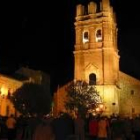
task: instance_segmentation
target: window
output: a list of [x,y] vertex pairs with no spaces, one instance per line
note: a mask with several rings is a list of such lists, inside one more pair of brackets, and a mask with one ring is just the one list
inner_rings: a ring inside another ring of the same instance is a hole
[[131,90],[131,95],[134,95],[134,90]]
[[101,42],[102,40],[102,33],[101,29],[98,29],[96,32],[96,42]]
[[88,31],[85,31],[83,34],[83,43],[85,43],[89,41],[89,35]]
[[89,85],[96,85],[96,75],[93,73],[92,72],[89,76]]
[[132,108],[132,113],[135,113],[135,108]]

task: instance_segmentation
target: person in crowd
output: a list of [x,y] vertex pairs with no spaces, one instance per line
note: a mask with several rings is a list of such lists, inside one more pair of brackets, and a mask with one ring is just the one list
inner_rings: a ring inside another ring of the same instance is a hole
[[96,117],[95,116],[91,116],[89,122],[89,134],[91,138],[91,140],[97,140],[98,128],[98,121]]
[[135,138],[135,140],[140,140],[140,117],[138,116],[136,116],[133,121],[132,125],[133,131]]
[[106,118],[106,117],[103,116],[99,118],[98,125],[98,140],[107,140],[107,135],[108,137],[107,133],[108,135],[107,128],[109,127],[108,124],[109,124]]
[[65,113],[62,113],[62,111],[58,118],[55,118],[52,123],[53,128],[55,136],[55,140],[65,140],[72,136],[74,133],[74,124],[73,120],[69,114]]
[[6,123],[6,124],[8,131],[8,140],[14,140],[16,135],[16,128],[15,130],[16,126],[16,119],[15,119],[13,114],[12,114],[7,118]]
[[123,140],[125,136],[124,129],[124,118],[119,116],[112,118],[111,123],[111,136],[112,140]]
[[24,139],[25,129],[27,125],[27,118],[26,118],[22,115],[20,115],[16,120],[16,140],[23,140]]
[[32,140],[55,140],[55,137],[52,126],[48,123],[47,122],[43,122],[38,125],[37,126],[33,135],[33,136]]
[[129,117],[125,117],[124,122],[124,133],[126,140],[131,140],[132,136],[132,121]]
[[85,130],[84,126],[85,128],[85,123],[83,118],[82,118],[78,113],[77,116],[74,121],[75,129],[75,134],[78,138],[78,140],[85,140]]

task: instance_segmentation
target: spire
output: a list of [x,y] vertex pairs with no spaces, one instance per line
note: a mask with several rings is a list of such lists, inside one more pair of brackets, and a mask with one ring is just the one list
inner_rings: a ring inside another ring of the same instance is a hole
[[76,16],[83,16],[84,14],[84,6],[82,4],[78,4],[76,8]]
[[97,6],[95,2],[90,2],[88,5],[88,14],[95,14],[97,9]]
[[105,11],[109,11],[110,7],[110,0],[102,0],[102,10]]

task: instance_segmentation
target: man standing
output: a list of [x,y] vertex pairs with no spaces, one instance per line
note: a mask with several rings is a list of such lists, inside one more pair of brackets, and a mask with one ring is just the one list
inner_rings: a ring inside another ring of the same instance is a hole
[[14,140],[15,138],[16,131],[15,130],[16,121],[13,114],[11,114],[10,117],[8,117],[6,121],[6,125],[8,130],[8,140]]
[[85,140],[85,130],[84,129],[85,123],[81,116],[78,114],[77,117],[74,122],[75,126],[75,134],[78,138],[78,140]]

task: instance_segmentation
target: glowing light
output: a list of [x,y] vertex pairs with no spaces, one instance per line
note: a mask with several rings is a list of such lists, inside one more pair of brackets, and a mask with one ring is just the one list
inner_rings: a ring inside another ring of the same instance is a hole
[[1,94],[1,96],[7,96],[8,94],[8,89],[6,87],[2,87],[0,90]]
[[99,112],[100,110],[100,108],[96,108],[96,111]]
[[99,106],[100,109],[103,109],[104,107],[103,103],[102,105],[101,103]]

